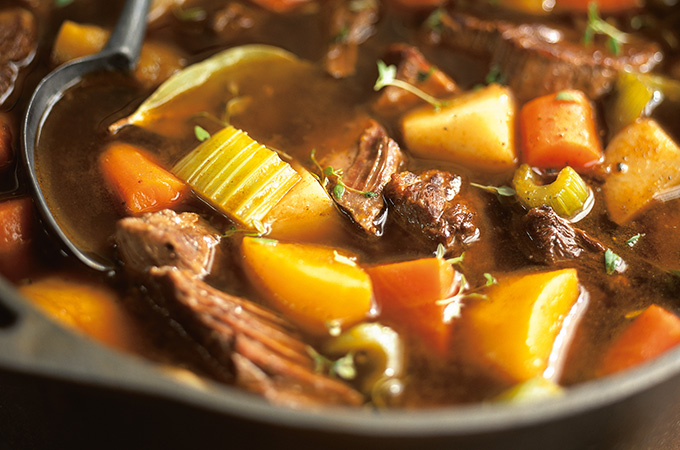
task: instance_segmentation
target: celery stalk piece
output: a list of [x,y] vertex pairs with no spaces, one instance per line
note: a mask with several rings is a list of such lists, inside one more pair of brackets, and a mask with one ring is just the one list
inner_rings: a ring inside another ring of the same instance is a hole
[[613,134],[640,118],[649,117],[655,108],[667,98],[672,101],[680,101],[680,81],[653,74],[621,72],[617,78],[616,89],[616,94],[610,108],[610,127]]
[[560,217],[571,218],[584,208],[591,195],[590,190],[585,182],[574,169],[568,166],[561,170],[553,183],[546,185],[537,184],[530,166],[523,164],[517,169],[513,178],[513,185],[520,200],[526,207],[533,208],[548,204]]
[[212,136],[178,162],[173,169],[174,174],[185,181],[200,195],[241,225],[251,229],[256,229],[266,215],[302,177],[286,162],[280,159],[277,153],[260,144],[248,136],[244,131],[228,126]]

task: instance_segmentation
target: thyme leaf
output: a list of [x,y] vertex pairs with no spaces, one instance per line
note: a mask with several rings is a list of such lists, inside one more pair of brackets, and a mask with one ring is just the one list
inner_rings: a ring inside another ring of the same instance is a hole
[[607,275],[611,275],[618,271],[619,269],[624,263],[623,259],[615,253],[610,249],[606,249],[604,256],[605,268]]
[[632,247],[637,243],[640,238],[645,236],[645,234],[643,233],[638,233],[627,240],[625,241],[628,246]]
[[471,182],[470,185],[486,191],[494,193],[502,197],[512,197],[516,195],[516,191],[512,188],[508,186],[499,186],[501,187],[483,185]]
[[209,132],[197,124],[194,128],[194,133],[197,139],[201,142],[208,140],[211,136]]
[[323,167],[321,165],[316,159],[315,154],[315,149],[311,150],[310,159],[322,175],[317,178],[325,189],[329,180],[334,181],[335,185],[332,190],[332,194],[336,199],[340,200],[346,191],[350,191],[370,198],[379,196],[379,194],[375,192],[358,190],[346,185],[342,179],[343,175],[342,169],[335,169],[331,166]]
[[598,34],[607,36],[607,45],[612,54],[619,55],[621,51],[621,44],[628,42],[628,34],[619,30],[614,26],[602,19],[599,14],[598,3],[593,1],[588,4],[588,23],[584,35],[584,42],[587,47],[593,44],[595,34]]
[[447,101],[440,100],[430,95],[409,83],[396,78],[397,68],[393,65],[388,65],[381,60],[377,60],[378,72],[378,77],[374,85],[374,90],[378,91],[387,86],[394,86],[405,90],[417,96],[431,105],[437,110],[438,110],[447,105]]

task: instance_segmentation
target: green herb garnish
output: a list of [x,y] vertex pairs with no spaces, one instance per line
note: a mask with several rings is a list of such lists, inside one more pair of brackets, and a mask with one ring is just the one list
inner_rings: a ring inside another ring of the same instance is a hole
[[627,240],[625,241],[628,246],[633,247],[638,241],[641,237],[645,236],[645,234],[643,233],[638,233]]
[[576,96],[571,92],[567,91],[561,91],[556,94],[555,99],[559,101],[571,101],[573,102],[578,100]]
[[494,193],[502,197],[512,197],[516,195],[516,191],[512,188],[508,186],[499,186],[501,187],[483,185],[471,182],[470,185],[486,191]]
[[354,192],[369,198],[373,198],[378,196],[378,193],[369,191],[362,191],[346,185],[342,180],[343,174],[342,169],[335,169],[330,166],[323,168],[318,162],[315,157],[315,149],[312,149],[310,158],[314,164],[319,170],[321,174],[321,177],[317,177],[325,189],[327,187],[329,180],[335,181],[335,185],[332,190],[333,196],[340,201],[346,191]]
[[374,86],[374,90],[378,91],[387,86],[394,86],[405,90],[417,96],[431,105],[437,110],[441,109],[444,106],[446,106],[447,102],[436,98],[407,82],[397,79],[396,76],[397,68],[393,65],[387,65],[381,60],[377,61],[378,71],[378,77]]
[[605,268],[607,274],[611,275],[618,271],[621,266],[624,262],[622,258],[616,254],[610,249],[606,249],[604,256]]
[[489,273],[484,273],[483,276],[484,276],[486,280],[485,287],[488,287],[493,285],[497,285],[498,283],[497,279]]
[[72,1],[74,0],[55,0],[54,3],[57,8],[59,8],[67,6],[74,2]]
[[488,73],[485,78],[486,85],[495,84],[505,85],[507,82],[507,76],[503,73],[498,65],[493,65],[490,69]]
[[443,29],[443,19],[445,12],[444,8],[440,7],[432,12],[427,18],[424,23],[427,28],[436,33],[440,33]]
[[206,9],[199,7],[195,7],[185,8],[181,6],[176,5],[172,10],[175,17],[179,20],[185,22],[198,22],[206,19],[208,15]]
[[590,2],[588,6],[588,24],[585,31],[584,38],[584,42],[587,47],[593,44],[595,34],[599,34],[607,36],[607,45],[612,54],[619,55],[621,51],[621,44],[628,42],[628,35],[607,22],[600,17],[597,2]]
[[194,128],[194,133],[197,139],[201,142],[208,140],[211,136],[210,133],[200,126],[197,124]]

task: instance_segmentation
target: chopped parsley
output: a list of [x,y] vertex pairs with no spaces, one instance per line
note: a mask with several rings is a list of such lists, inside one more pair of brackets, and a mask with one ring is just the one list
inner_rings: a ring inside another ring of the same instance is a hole
[[498,65],[493,65],[490,69],[488,73],[485,78],[486,85],[495,84],[505,85],[507,82],[507,76],[503,73]]

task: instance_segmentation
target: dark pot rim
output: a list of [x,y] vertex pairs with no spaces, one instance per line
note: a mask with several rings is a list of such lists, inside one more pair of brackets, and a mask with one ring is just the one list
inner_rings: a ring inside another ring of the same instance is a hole
[[[328,432],[377,437],[468,436],[538,426],[584,414],[621,402],[671,380],[680,386],[680,348],[674,349],[656,359],[631,370],[569,388],[565,395],[549,399],[516,404],[486,403],[421,410],[382,410],[339,408],[326,408],[315,410],[298,410],[276,406],[250,393],[208,381],[203,388],[192,387],[167,375],[151,363],[135,356],[123,354],[62,328],[34,308],[5,280],[0,279],[0,317],[7,316],[12,320],[0,320],[0,369],[91,387],[165,399],[222,415],[303,431]],[[7,312],[2,314],[3,304]]]

